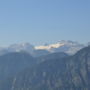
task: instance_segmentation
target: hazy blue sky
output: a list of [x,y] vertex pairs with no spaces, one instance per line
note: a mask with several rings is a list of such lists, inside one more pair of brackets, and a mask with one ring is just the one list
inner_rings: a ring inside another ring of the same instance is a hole
[[31,44],[37,45],[45,43],[50,43],[55,42],[61,40],[69,40],[78,41],[82,43],[86,43],[86,42],[90,41],[90,0],[0,0],[0,46],[4,45],[8,45],[13,43],[28,42],[33,43]]

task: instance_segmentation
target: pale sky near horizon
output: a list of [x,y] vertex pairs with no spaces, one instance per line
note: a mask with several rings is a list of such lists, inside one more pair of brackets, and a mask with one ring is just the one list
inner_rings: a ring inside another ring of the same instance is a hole
[[60,40],[68,40],[77,41],[82,43],[86,43],[90,41],[90,0],[0,0],[0,46],[4,46],[16,43],[24,42],[28,42],[35,45],[38,45],[46,43],[51,43],[56,42]]

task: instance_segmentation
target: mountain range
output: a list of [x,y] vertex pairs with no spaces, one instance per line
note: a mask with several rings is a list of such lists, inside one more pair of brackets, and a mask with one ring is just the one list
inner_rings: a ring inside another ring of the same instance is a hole
[[77,43],[79,42],[67,41],[64,40],[60,41],[56,43],[52,44],[48,44],[40,46],[34,46],[29,43],[14,44],[7,47],[0,48],[0,55],[1,55],[11,52],[23,52],[21,51],[27,52],[33,56],[36,57],[49,54],[51,53],[62,52],[66,53],[70,55],[74,54],[81,49],[85,47],[85,45],[81,44]]
[[[88,46],[78,51],[76,54],[72,55],[68,55],[64,53],[58,52],[60,53],[54,53],[38,57],[33,57],[28,54],[24,52],[14,53],[10,53],[0,57],[0,71],[1,69],[0,77],[6,77],[5,79],[1,80],[0,81],[0,90],[90,90],[90,46]],[[6,73],[2,73],[3,71],[6,72]],[[7,75],[7,77],[5,76],[3,75]],[[14,75],[12,73],[13,71]],[[6,74],[9,73],[9,77],[8,74]]]
[[28,43],[20,44],[15,44],[10,46],[6,48],[1,48],[0,51],[0,90],[90,90],[90,45],[87,46],[80,44],[76,42],[68,41],[61,41],[54,44],[45,45],[41,46],[36,46],[36,47]]

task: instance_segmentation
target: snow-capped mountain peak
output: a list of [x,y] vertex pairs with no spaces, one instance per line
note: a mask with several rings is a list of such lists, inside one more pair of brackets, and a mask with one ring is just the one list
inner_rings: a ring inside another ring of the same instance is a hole
[[84,47],[84,45],[78,43],[78,42],[69,41],[61,40],[63,41],[59,41],[56,43],[46,45],[48,44],[44,45],[36,46],[34,46],[29,43],[23,43],[10,45],[9,47],[1,48],[0,49],[0,55],[11,52],[19,52],[24,51],[29,53],[34,56],[39,56],[37,55],[38,53],[40,57],[40,55],[45,54],[59,52],[63,52],[69,54],[75,54],[76,52]]
[[21,43],[19,44],[14,44],[9,46],[8,49],[9,52],[16,52],[25,51],[30,53],[34,51],[34,46],[28,43]]
[[64,52],[69,54],[73,54],[77,52],[79,50],[85,46],[81,44],[77,43],[79,42],[68,41],[62,40],[60,41],[56,42],[58,43],[46,45],[40,46],[36,46],[35,49],[38,50],[48,50],[50,52]]

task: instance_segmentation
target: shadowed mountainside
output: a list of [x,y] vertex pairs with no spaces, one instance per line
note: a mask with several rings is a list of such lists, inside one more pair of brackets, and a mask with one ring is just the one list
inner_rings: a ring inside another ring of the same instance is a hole
[[18,74],[18,75],[13,78],[11,78],[7,80],[0,85],[2,85],[0,90],[90,90],[90,47],[87,47],[83,49],[78,52],[73,56],[66,57],[62,59],[58,59],[48,60],[44,62],[43,62],[32,69],[28,69],[23,71],[23,72]]

